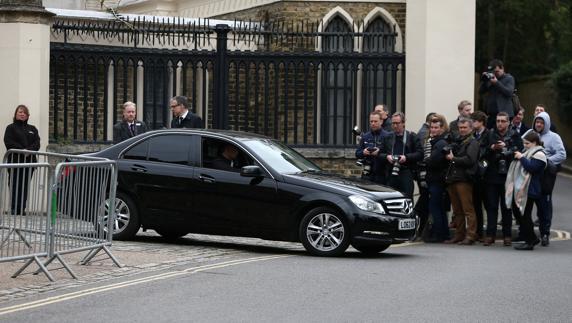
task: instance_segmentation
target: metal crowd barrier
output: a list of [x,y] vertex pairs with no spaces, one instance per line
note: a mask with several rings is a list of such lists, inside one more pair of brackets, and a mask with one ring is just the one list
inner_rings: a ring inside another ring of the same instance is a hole
[[102,158],[20,150],[8,150],[0,167],[0,184],[3,189],[0,194],[0,262],[23,260],[28,260],[12,277],[18,277],[31,263],[36,263],[39,269],[35,273],[43,272],[52,282],[53,278],[47,267],[57,259],[73,278],[78,278],[64,260],[63,255],[80,252],[87,252],[79,264],[87,264],[101,252],[105,252],[117,267],[122,267],[109,249],[112,243],[112,234],[108,234],[107,228],[112,228],[115,220],[115,194],[117,178],[116,162]]

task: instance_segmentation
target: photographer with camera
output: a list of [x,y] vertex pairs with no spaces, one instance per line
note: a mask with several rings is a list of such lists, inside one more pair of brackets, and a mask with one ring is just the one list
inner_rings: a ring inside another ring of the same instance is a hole
[[487,128],[491,129],[495,127],[496,115],[501,112],[506,112],[511,120],[514,115],[514,107],[512,102],[512,98],[515,88],[515,81],[512,75],[505,73],[503,62],[497,59],[493,59],[489,64],[487,71],[482,73],[479,91],[480,94],[488,93],[485,104],[486,108],[486,112],[489,116],[488,121]]
[[448,130],[448,124],[444,116],[439,114],[435,114],[430,122],[429,135],[423,146],[424,156],[423,160],[426,164],[427,173],[426,178],[429,195],[429,212],[433,220],[430,237],[426,242],[434,242],[439,243],[449,239],[448,219],[445,210],[445,175],[448,164],[442,151],[447,144],[446,138]]
[[413,198],[414,184],[413,182],[416,165],[423,157],[423,153],[420,141],[415,133],[405,130],[405,115],[401,112],[397,112],[392,115],[392,126],[393,132],[386,136],[381,147],[378,158],[386,164],[387,183],[389,186],[403,193],[406,197]]
[[502,220],[502,230],[504,238],[504,246],[510,246],[512,241],[512,223],[511,210],[505,206],[505,182],[509,166],[513,159],[515,151],[522,151],[523,147],[523,143],[520,135],[509,126],[509,117],[507,113],[500,111],[496,117],[496,126],[481,143],[484,150],[484,157],[488,165],[484,178],[485,184],[487,188],[485,201],[487,214],[487,221],[486,236],[484,244],[486,246],[494,244],[496,235],[499,203],[501,208]]
[[380,113],[376,111],[372,111],[369,117],[370,131],[362,135],[357,149],[356,150],[355,155],[358,160],[357,164],[362,166],[362,178],[367,179],[380,184],[385,184],[385,178],[384,163],[377,158],[380,149],[379,148],[382,144],[383,140],[389,133],[382,129],[382,117]]
[[445,243],[458,243],[464,245],[473,245],[478,238],[476,232],[477,228],[476,218],[472,198],[473,192],[473,179],[476,172],[479,149],[479,142],[472,136],[472,125],[473,121],[470,118],[460,117],[457,122],[458,130],[458,136],[453,138],[449,144],[442,149],[449,164],[445,179],[454,214],[455,236],[450,240],[445,241]]

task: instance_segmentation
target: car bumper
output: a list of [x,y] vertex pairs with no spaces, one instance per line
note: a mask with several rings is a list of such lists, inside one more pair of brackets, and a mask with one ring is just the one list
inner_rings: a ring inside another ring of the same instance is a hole
[[[355,214],[355,221],[352,230],[352,240],[362,243],[370,243],[374,244],[383,243],[387,243],[396,244],[411,241],[415,236],[419,222],[414,212],[412,214],[406,217],[399,217],[387,215],[369,214]],[[406,229],[400,229],[400,220],[407,220],[405,219],[415,220],[415,224],[412,228]]]

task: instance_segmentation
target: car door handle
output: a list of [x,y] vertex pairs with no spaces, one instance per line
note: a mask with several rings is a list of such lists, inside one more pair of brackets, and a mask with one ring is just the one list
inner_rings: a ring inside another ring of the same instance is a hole
[[213,177],[206,175],[199,175],[199,180],[205,183],[215,183],[215,179]]
[[138,172],[145,173],[147,172],[147,169],[145,167],[137,165],[133,165],[131,168],[131,170]]

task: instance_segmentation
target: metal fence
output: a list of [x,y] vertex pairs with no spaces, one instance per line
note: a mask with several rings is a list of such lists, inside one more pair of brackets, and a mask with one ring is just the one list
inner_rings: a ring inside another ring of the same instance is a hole
[[121,118],[121,104],[126,101],[136,102],[141,107],[139,117],[153,129],[168,127],[171,117],[168,101],[174,95],[189,96],[193,111],[204,117],[206,127],[254,132],[274,137],[294,146],[322,146],[343,147],[355,145],[350,131],[356,123],[366,127],[368,115],[377,103],[386,103],[392,111],[405,111],[405,54],[396,50],[396,30],[380,19],[366,26],[350,26],[336,18],[326,27],[320,23],[290,22],[265,23],[237,22],[226,25],[213,25],[207,20],[173,19],[148,21],[142,18],[137,20],[105,21],[75,21],[59,19],[53,24],[50,65],[50,142],[107,143],[112,140],[111,126]]
[[18,277],[31,263],[36,263],[39,269],[36,273],[43,272],[51,281],[55,280],[47,267],[57,259],[73,278],[78,278],[64,259],[62,255],[87,251],[80,263],[85,265],[101,252],[106,253],[116,265],[121,266],[109,249],[112,242],[112,237],[107,228],[112,228],[115,214],[115,192],[117,174],[115,162],[106,159],[90,157],[18,150],[10,150],[6,154],[0,167],[0,184],[5,188],[0,195],[0,262],[27,260],[23,265],[12,277]]

